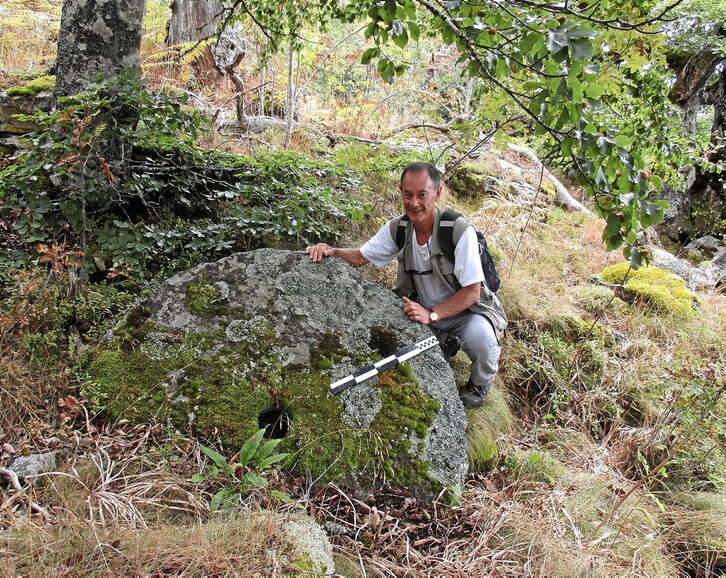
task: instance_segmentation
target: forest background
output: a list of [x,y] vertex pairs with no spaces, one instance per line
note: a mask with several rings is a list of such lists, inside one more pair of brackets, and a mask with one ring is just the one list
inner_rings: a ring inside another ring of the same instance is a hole
[[[445,202],[470,216],[488,236],[505,272],[502,296],[513,323],[498,389],[487,410],[470,415],[472,473],[457,505],[443,515],[420,506],[399,516],[419,532],[414,548],[404,535],[372,522],[370,507],[357,529],[364,540],[333,539],[341,574],[453,573],[709,575],[724,571],[724,300],[716,288],[700,293],[698,311],[653,301],[622,300],[623,292],[586,281],[622,259],[616,248],[637,268],[650,254],[639,233],[665,218],[660,241],[672,251],[705,233],[723,237],[723,214],[711,200],[723,199],[723,6],[713,1],[660,5],[489,3],[463,15],[469,3],[360,2],[339,14],[333,4],[243,2],[217,19],[234,25],[245,54],[223,71],[211,66],[213,37],[172,39],[169,5],[149,1],[144,12],[140,62],[144,81],[126,70],[57,102],[57,108],[24,119],[36,132],[25,155],[4,154],[1,192],[3,237],[2,296],[3,459],[57,446],[77,448],[60,475],[29,487],[2,490],[3,555],[13,572],[83,572],[99,566],[113,572],[235,571],[242,566],[272,572],[264,540],[271,541],[280,518],[302,510],[323,521],[347,514],[278,470],[263,471],[270,484],[257,490],[232,477],[203,476],[199,441],[165,423],[137,426],[104,420],[104,394],[85,381],[78,360],[134,299],[174,272],[233,251],[268,246],[295,248],[322,239],[353,245],[366,238],[385,217],[397,214],[396,176],[410,159],[466,166],[507,183],[525,180],[543,195],[523,203],[505,195],[484,200],[452,185]],[[21,97],[52,91],[61,4],[9,0],[0,5],[2,89]],[[540,168],[506,148],[509,142],[530,147],[600,218],[551,206]],[[209,506],[221,486],[234,494],[240,506],[224,524]],[[626,337],[624,346],[597,335],[598,322]],[[301,567],[299,559],[280,542],[285,573]],[[478,457],[482,437],[495,440],[495,450]],[[701,76],[684,74],[688,63],[702,63]]]

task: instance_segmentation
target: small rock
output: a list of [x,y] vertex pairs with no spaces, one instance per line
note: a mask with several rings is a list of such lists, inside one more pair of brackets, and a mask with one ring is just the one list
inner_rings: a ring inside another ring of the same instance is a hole
[[309,518],[302,518],[286,523],[285,532],[294,544],[294,549],[300,554],[308,557],[315,567],[313,571],[330,576],[336,572],[332,555],[332,547],[324,530],[313,520]]
[[705,272],[714,282],[716,287],[726,285],[726,248],[722,248],[705,270]]
[[687,251],[688,255],[695,258],[705,260],[712,260],[720,250],[724,249],[724,243],[712,236],[707,235],[693,241],[684,247],[684,250]]
[[[15,459],[9,464],[8,469],[16,473],[20,482],[23,482],[26,478],[34,476],[40,473],[56,470],[57,464],[56,457],[58,453],[57,451],[40,454],[32,454],[28,456],[21,456]],[[35,483],[35,478],[29,482]]]
[[689,289],[706,288],[712,288],[715,284],[715,279],[708,273],[705,270],[692,266],[687,260],[679,259],[669,252],[659,249],[652,249],[653,260],[652,265],[671,271],[683,279],[686,283]]

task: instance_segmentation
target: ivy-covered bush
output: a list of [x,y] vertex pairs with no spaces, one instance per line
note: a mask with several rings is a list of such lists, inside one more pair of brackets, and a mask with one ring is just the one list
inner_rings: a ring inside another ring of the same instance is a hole
[[0,172],[0,217],[5,223],[2,241],[9,251],[0,256],[0,263],[22,265],[39,258],[37,245],[61,244],[78,255],[88,275],[139,279],[159,273],[168,273],[206,260],[219,258],[232,251],[268,246],[297,246],[311,241],[336,239],[345,223],[364,217],[365,207],[348,196],[347,191],[361,184],[325,161],[316,161],[294,153],[266,153],[255,158],[200,149],[194,143],[204,126],[204,118],[185,106],[186,96],[151,92],[135,72],[128,71],[112,82],[91,84],[85,92],[59,100],[58,110],[24,117],[40,128],[28,138],[28,147],[13,164]]

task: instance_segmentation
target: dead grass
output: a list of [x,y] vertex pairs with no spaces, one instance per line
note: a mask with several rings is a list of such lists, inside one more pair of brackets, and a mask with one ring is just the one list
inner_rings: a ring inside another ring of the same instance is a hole
[[31,369],[21,357],[9,354],[0,357],[0,405],[3,409],[0,413],[0,434],[4,434],[8,440],[21,440],[28,441],[48,431],[48,423],[57,413],[56,400],[59,392],[67,389],[70,377],[68,373],[54,371],[54,368],[38,369]]
[[[0,29],[0,69],[11,71],[46,71],[51,62],[55,59],[57,37],[60,23],[61,0],[44,0],[37,2],[31,2],[20,0],[5,0],[0,7],[0,15],[3,25]],[[18,77],[19,82],[11,80],[8,74],[8,86],[22,84],[22,77]]]
[[152,528],[131,530],[121,525],[108,528],[82,522],[43,527],[29,522],[11,532],[5,532],[0,539],[4,575],[61,576],[161,576],[173,575],[196,576],[248,576],[295,575],[301,573],[293,564],[297,559],[289,542],[280,531],[280,518],[261,512],[249,512],[185,526],[173,525],[156,525]]

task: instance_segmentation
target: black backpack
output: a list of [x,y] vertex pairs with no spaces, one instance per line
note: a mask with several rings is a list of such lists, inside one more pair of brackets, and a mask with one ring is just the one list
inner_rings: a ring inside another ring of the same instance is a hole
[[[492,292],[497,293],[502,283],[494,260],[489,250],[484,236],[480,231],[475,229],[478,243],[481,263],[487,286]],[[464,216],[452,210],[443,211],[440,221],[438,239],[443,254],[453,263],[454,259],[455,242],[453,238],[454,222]],[[407,215],[403,215],[400,219],[396,232],[395,241],[400,250],[404,247],[406,231],[409,219]]]

